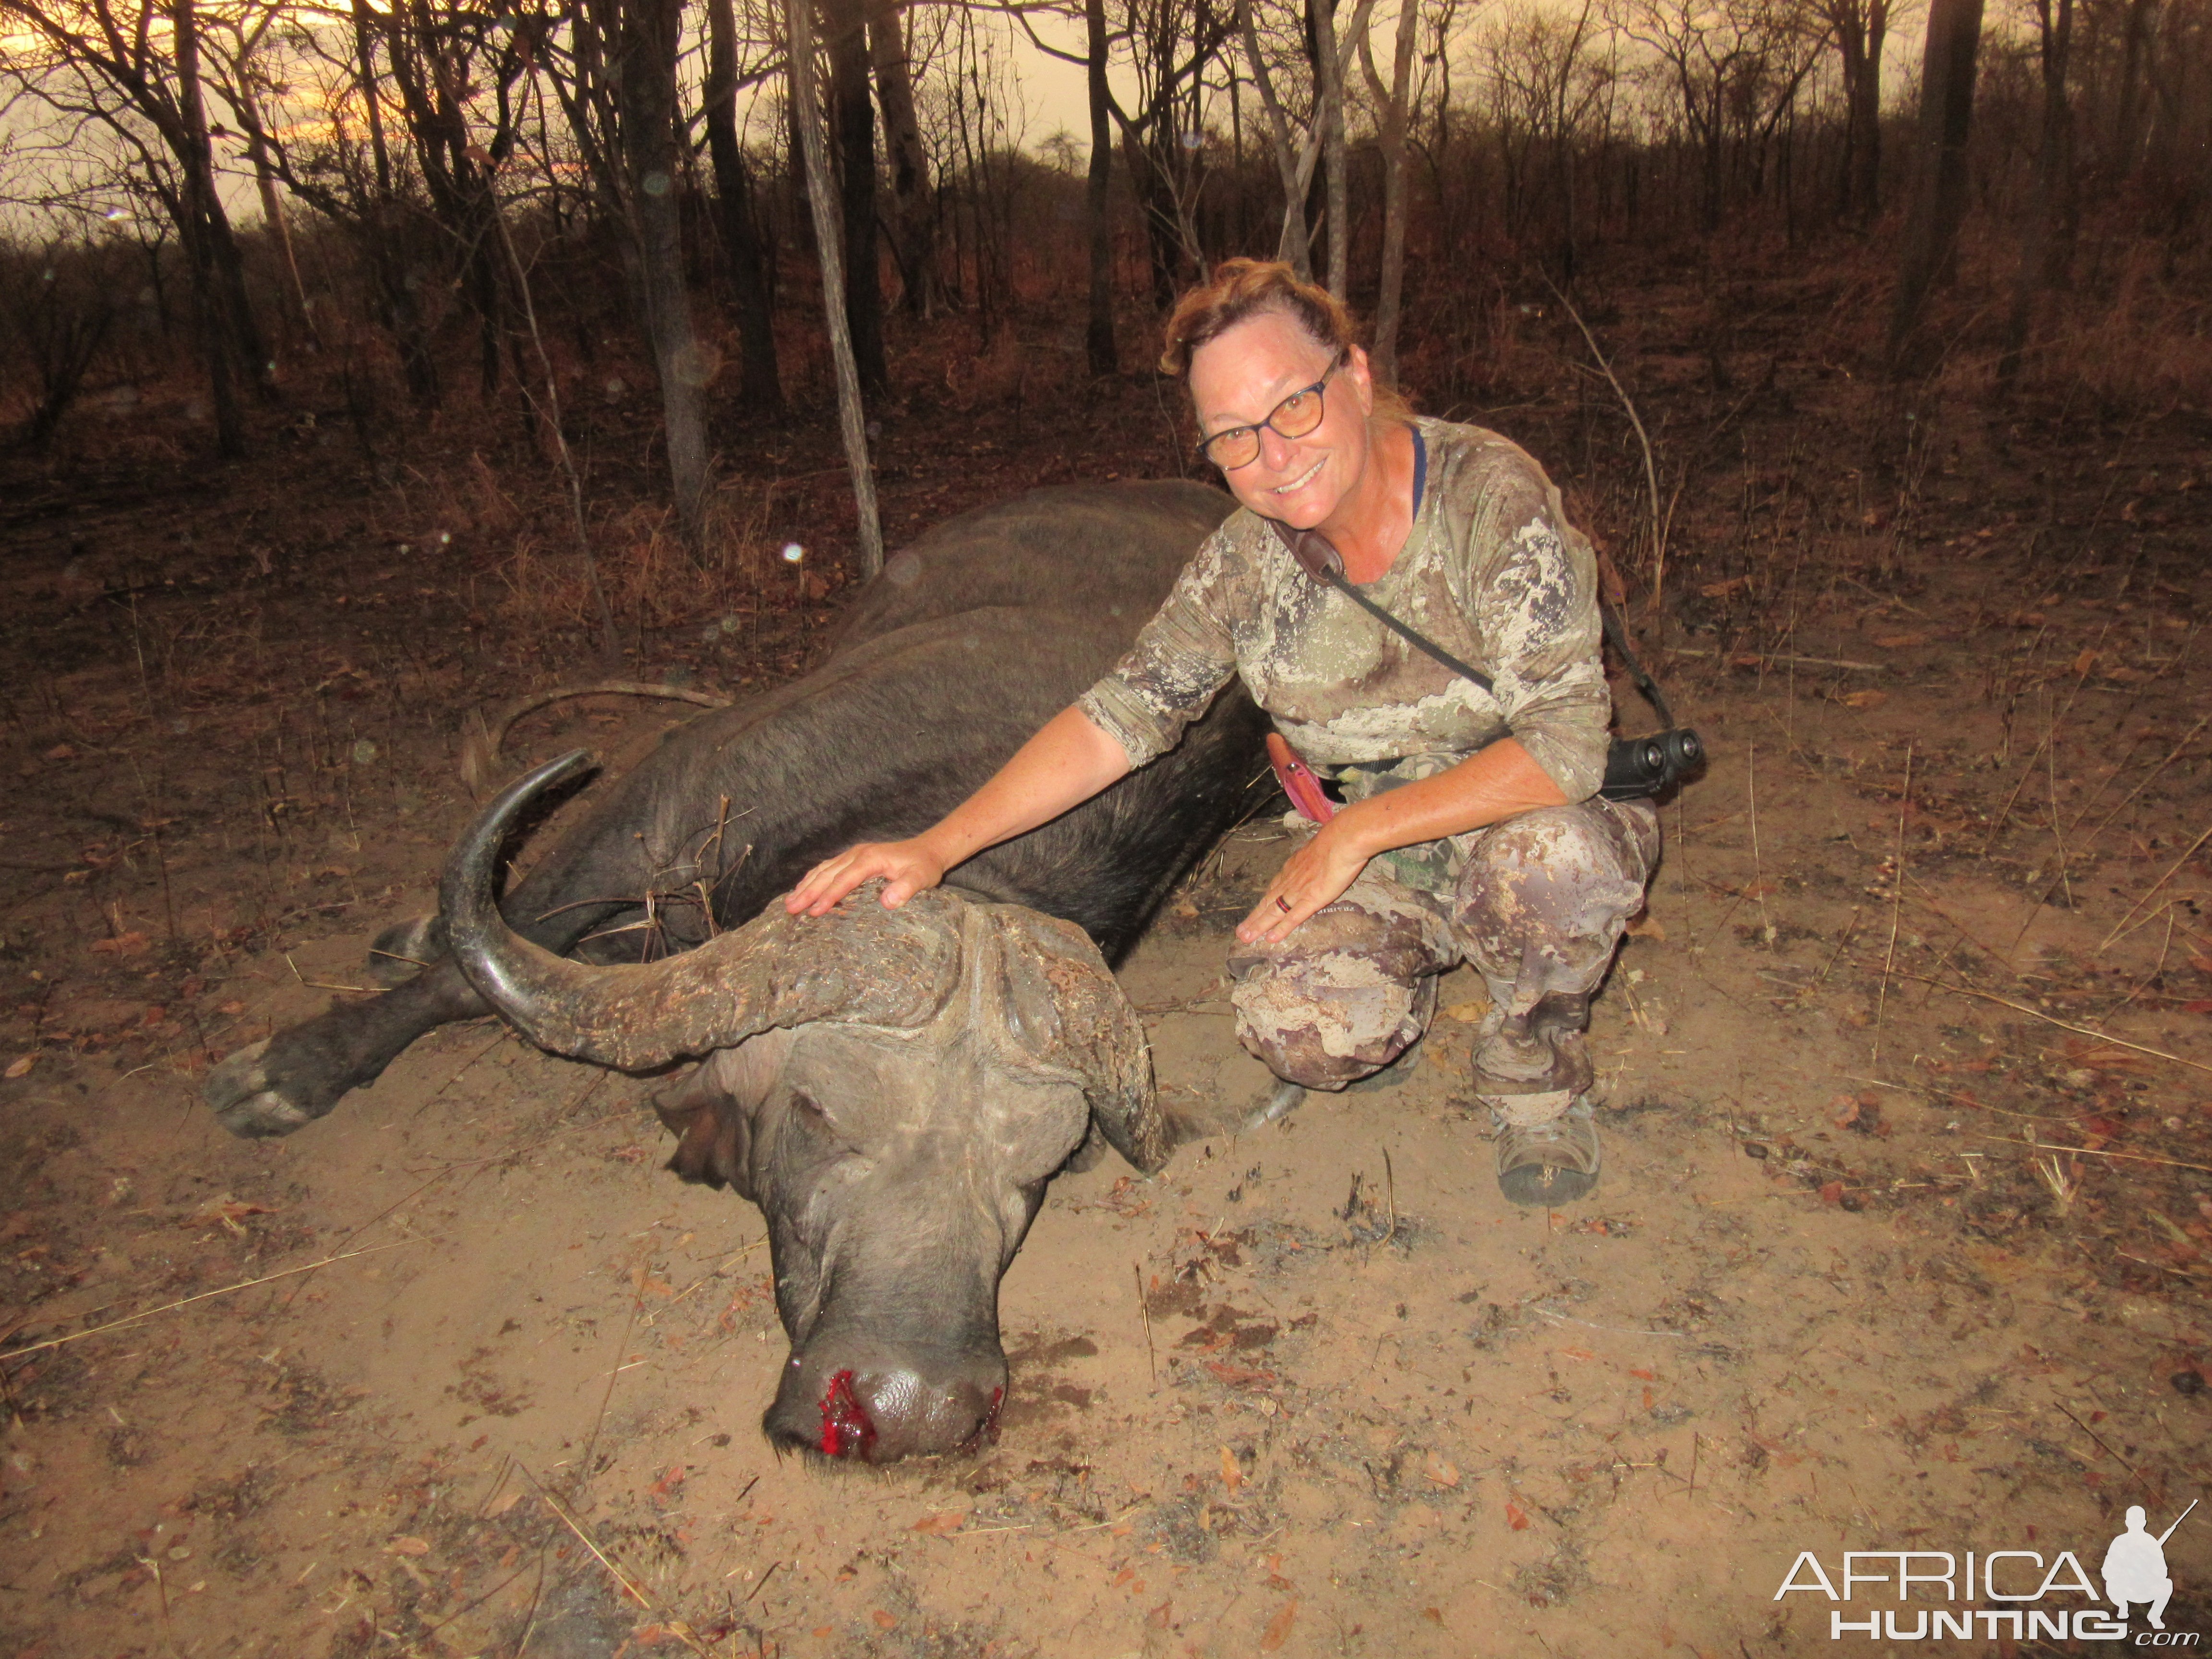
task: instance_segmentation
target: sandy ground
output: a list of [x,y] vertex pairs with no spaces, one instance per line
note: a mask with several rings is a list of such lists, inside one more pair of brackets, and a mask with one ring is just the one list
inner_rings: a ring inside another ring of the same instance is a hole
[[[356,988],[368,937],[418,902],[471,803],[451,771],[452,706],[478,660],[321,641],[298,649],[313,695],[225,702],[194,663],[266,664],[289,649],[281,626],[236,618],[167,632],[168,665],[68,635],[13,695],[3,775],[14,779],[0,1126],[1,1650],[9,1659],[388,1655],[1521,1655],[2118,1652],[2141,1644],[2057,1638],[2133,1503],[2162,1531],[2207,1486],[2212,951],[2206,923],[2205,583],[2184,538],[2132,532],[2055,564],[2041,532],[1984,509],[1969,477],[1916,560],[1770,549],[1710,570],[1666,673],[1717,759],[1666,815],[1666,864],[1597,1011],[1607,1168],[1594,1200],[1553,1213],[1504,1204],[1465,1078],[1480,985],[1455,974],[1419,1061],[1382,1085],[1309,1099],[1283,1124],[1189,1144],[1154,1182],[1107,1161],[1058,1181],[1001,1293],[1014,1385],[998,1443],[975,1459],[860,1474],[772,1456],[756,1429],[782,1353],[757,1214],[735,1199],[676,1182],[641,1082],[544,1057],[488,1023],[438,1032],[332,1116],[280,1143],[233,1141],[197,1101],[204,1061]],[[1200,873],[1125,969],[1171,1105],[1223,1112],[1261,1095],[1265,1075],[1235,1048],[1218,975],[1229,927],[1286,842],[1258,823]],[[2169,1540],[2172,1632],[2212,1625],[2212,1516],[2199,1509]],[[661,717],[608,704],[532,737],[649,740]],[[1930,1576],[1969,1553],[2023,1552],[1954,1600]],[[2086,481],[2088,500],[2175,501],[2175,461],[2160,483]],[[1919,1613],[1978,1610],[1972,1640],[1909,1641]],[[1900,1603],[1893,1553],[1909,1550],[1923,1582]],[[405,600],[370,558],[346,580]]]

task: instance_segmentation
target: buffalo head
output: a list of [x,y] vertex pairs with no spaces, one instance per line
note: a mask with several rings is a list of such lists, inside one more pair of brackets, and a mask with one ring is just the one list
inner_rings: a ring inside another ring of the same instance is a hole
[[994,1430],[1007,1376],[997,1326],[996,1287],[1036,1212],[1046,1182],[1084,1139],[1089,1123],[1142,1171],[1164,1164],[1172,1143],[1155,1103],[1142,1026],[1095,948],[1077,927],[1033,911],[932,890],[886,911],[866,888],[823,920],[789,916],[780,905],[696,950],[653,964],[592,969],[551,954],[511,933],[492,900],[496,855],[530,799],[587,764],[580,752],[543,766],[503,793],[455,849],[441,901],[454,957],[483,997],[544,1048],[631,1071],[704,1057],[657,1108],[681,1139],[672,1167],[687,1178],[732,1188],[757,1204],[769,1222],[778,1307],[792,1349],[763,1428],[776,1443],[878,1463],[973,1446]]

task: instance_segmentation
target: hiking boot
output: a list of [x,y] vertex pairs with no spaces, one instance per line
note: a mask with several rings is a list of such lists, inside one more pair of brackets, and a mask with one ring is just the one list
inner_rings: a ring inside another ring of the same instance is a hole
[[1602,1153],[1588,1098],[1559,1092],[1486,1097],[1498,1123],[1496,1147],[1498,1182],[1502,1193],[1510,1202],[1527,1206],[1554,1207],[1585,1198],[1597,1185]]

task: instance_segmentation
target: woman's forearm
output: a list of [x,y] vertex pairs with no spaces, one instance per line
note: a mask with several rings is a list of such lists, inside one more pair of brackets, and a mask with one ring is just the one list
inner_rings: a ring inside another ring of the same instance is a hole
[[1508,738],[1492,744],[1441,775],[1387,791],[1346,806],[1327,828],[1362,858],[1480,828],[1528,811],[1568,804],[1565,795],[1516,740]]
[[1112,784],[1132,769],[1121,746],[1073,705],[1042,726],[1000,770],[963,804],[919,837],[948,870],[984,849],[1049,822]]

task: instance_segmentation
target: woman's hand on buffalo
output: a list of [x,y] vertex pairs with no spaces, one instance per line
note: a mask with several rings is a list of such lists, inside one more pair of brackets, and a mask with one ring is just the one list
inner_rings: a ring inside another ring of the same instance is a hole
[[885,908],[898,908],[917,891],[939,884],[946,866],[921,837],[893,843],[860,843],[815,866],[784,900],[787,912],[821,917],[864,882],[879,877],[886,879],[879,900]]
[[1255,908],[1237,927],[1237,936],[1242,943],[1279,942],[1309,917],[1341,896],[1364,868],[1370,854],[1338,826],[1340,820],[1322,828],[1285,862]]

